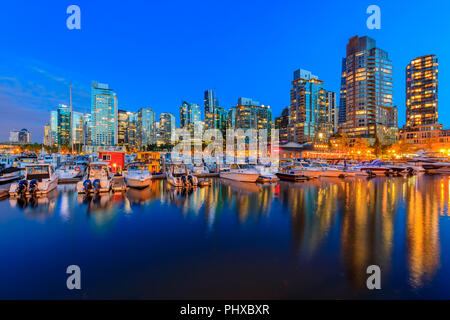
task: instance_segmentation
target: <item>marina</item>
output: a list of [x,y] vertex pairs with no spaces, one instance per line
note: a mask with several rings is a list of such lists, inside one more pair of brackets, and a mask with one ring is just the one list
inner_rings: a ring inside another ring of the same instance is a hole
[[[365,286],[367,265],[376,264],[382,268],[383,299],[400,295],[405,298],[449,298],[447,273],[450,269],[450,238],[445,236],[450,228],[450,177],[421,174],[410,176],[334,178],[326,177],[296,182],[282,181],[270,184],[248,183],[214,177],[208,187],[176,188],[164,180],[153,180],[144,189],[130,188],[126,191],[91,194],[78,194],[76,184],[62,184],[43,198],[21,197],[0,200],[1,239],[0,253],[9,263],[0,265],[1,298],[16,299],[41,298],[134,298],[199,299],[222,298],[284,298],[378,298],[377,293],[368,291]],[[64,280],[66,266],[75,263],[85,270],[83,294],[69,292],[59,284]],[[33,291],[20,283],[33,283]],[[49,268],[37,267],[45,263]],[[42,256],[53,263],[44,262]]]

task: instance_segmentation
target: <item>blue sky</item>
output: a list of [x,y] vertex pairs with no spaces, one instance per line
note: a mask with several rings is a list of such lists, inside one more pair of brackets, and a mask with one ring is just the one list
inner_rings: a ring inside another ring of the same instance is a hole
[[[367,35],[377,40],[377,46],[387,51],[394,67],[394,102],[399,108],[399,125],[405,122],[405,67],[412,58],[427,54],[436,54],[439,59],[439,119],[445,125],[450,123],[450,94],[448,88],[450,81],[450,0],[406,1],[281,1],[228,0],[202,1],[44,1],[16,1],[1,2],[0,9],[0,141],[7,140],[10,129],[29,128],[33,141],[42,142],[43,127],[48,121],[50,111],[60,103],[68,103],[68,83],[73,83],[73,104],[75,110],[87,112],[90,106],[90,80],[108,83],[118,94],[119,108],[134,111],[142,107],[151,107],[157,112],[173,112],[179,121],[179,106],[182,99],[203,105],[203,90],[215,87],[221,106],[230,107],[242,96],[249,97],[271,106],[275,118],[289,102],[289,90],[293,71],[300,67],[311,71],[323,80],[328,90],[339,92],[341,62],[348,39],[355,35]],[[66,26],[66,7],[76,3],[81,9],[81,30],[68,30]],[[381,7],[381,30],[368,30],[366,8],[373,3]]]

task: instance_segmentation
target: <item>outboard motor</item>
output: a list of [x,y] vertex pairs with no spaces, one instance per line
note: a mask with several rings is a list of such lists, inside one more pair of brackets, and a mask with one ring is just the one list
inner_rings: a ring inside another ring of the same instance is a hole
[[188,177],[187,177],[189,181],[190,184],[193,185],[194,185],[193,176],[192,175],[188,175]]
[[188,185],[188,181],[186,176],[184,175],[180,178],[182,178],[182,181],[185,187],[186,186]]
[[29,190],[32,195],[36,194],[37,190],[37,181],[38,180],[34,179],[30,181],[29,186]]
[[95,179],[93,182],[93,187],[96,192],[98,192],[100,188],[100,181],[99,179]]
[[22,194],[26,192],[27,190],[28,185],[27,180],[20,180],[18,184],[18,194]]
[[88,179],[84,181],[83,184],[84,188],[86,193],[89,193],[89,191],[92,186],[91,180],[89,179]]

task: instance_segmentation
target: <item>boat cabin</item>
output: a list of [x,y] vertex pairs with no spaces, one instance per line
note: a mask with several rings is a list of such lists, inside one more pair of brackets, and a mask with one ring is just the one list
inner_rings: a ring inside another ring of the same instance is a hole
[[47,164],[36,164],[32,165],[27,165],[25,168],[25,179],[28,180],[36,180],[40,182],[44,179],[50,179],[53,174],[54,174],[54,170],[52,166]]
[[125,153],[123,152],[109,151],[100,151],[99,154],[99,160],[106,163],[111,167],[111,171],[114,173],[121,173],[125,166]]

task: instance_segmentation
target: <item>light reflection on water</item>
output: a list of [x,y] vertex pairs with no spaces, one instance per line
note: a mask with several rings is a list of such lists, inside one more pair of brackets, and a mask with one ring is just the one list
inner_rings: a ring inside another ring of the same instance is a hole
[[[4,284],[0,290],[0,298],[359,298],[450,298],[448,270],[450,243],[448,209],[450,201],[450,177],[428,176],[344,180],[331,178],[301,183],[282,182],[271,185],[248,184],[216,179],[210,187],[182,190],[172,188],[163,181],[153,181],[149,188],[142,190],[131,189],[127,193],[90,197],[76,194],[75,185],[62,185],[46,198],[28,201],[8,199],[0,202],[0,281]],[[65,266],[78,263],[83,271],[84,291],[75,293],[65,289]],[[374,293],[366,289],[366,267],[372,264],[380,265],[382,272],[382,290]]]

